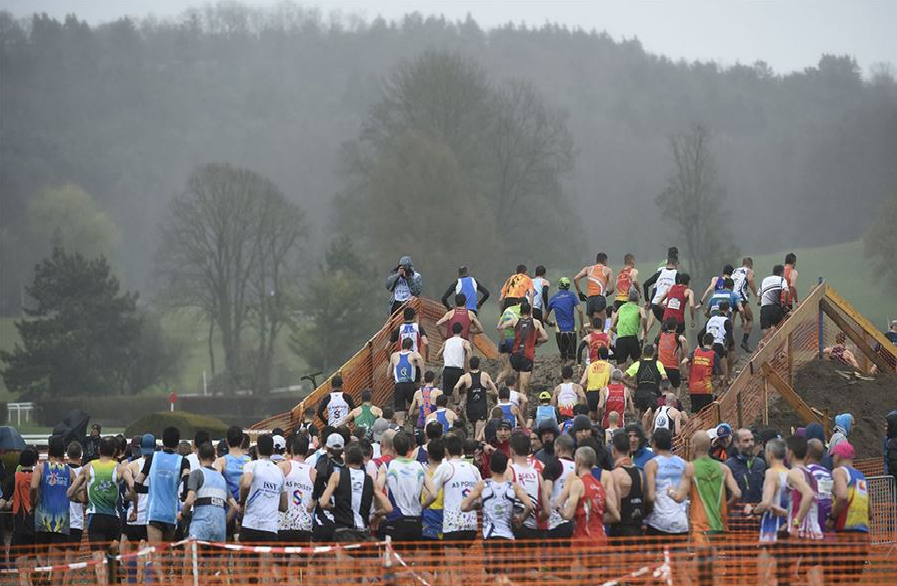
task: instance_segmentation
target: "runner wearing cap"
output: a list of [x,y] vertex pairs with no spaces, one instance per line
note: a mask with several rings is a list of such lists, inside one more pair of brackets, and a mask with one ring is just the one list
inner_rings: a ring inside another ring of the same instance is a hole
[[277,434],[276,433],[272,436],[273,446],[273,452],[271,458],[272,462],[279,463],[286,460],[286,452],[287,442],[283,435]]
[[570,279],[566,277],[561,277],[558,283],[559,291],[552,296],[548,302],[545,317],[546,321],[553,310],[556,320],[556,341],[562,361],[571,365],[575,359],[577,334],[576,323],[574,316],[574,310],[579,318],[579,332],[584,334],[585,330],[584,321],[584,314],[577,295],[570,291]]
[[710,456],[717,461],[724,462],[728,459],[731,450],[732,428],[728,423],[721,423],[716,429],[716,433],[711,443]]
[[556,426],[558,422],[557,410],[551,403],[553,394],[547,391],[543,391],[538,395],[539,403],[534,409],[532,417],[527,421],[527,427],[533,429],[539,426],[542,421],[552,421]]
[[853,467],[853,461],[856,457],[854,447],[844,440],[831,450],[834,467],[833,472],[833,505],[826,523],[827,529],[836,531],[845,542],[850,542],[853,549],[857,550],[857,554],[850,556],[851,560],[845,563],[845,573],[858,576],[862,573],[865,558],[868,551],[870,536],[870,503],[866,478],[863,473]]

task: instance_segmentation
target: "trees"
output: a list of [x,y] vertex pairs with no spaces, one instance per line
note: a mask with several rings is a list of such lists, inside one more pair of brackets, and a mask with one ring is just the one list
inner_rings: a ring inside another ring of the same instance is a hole
[[[68,253],[56,246],[49,257],[36,266],[34,278],[26,293],[37,303],[35,309],[25,309],[27,317],[15,323],[21,339],[12,352],[0,352],[0,358],[5,364],[2,375],[8,388],[29,398],[48,395],[110,394],[133,393],[159,381],[176,364],[176,355],[166,355],[165,342],[160,333],[145,329],[145,321],[136,308],[137,293],[121,293],[118,279],[113,275],[105,258],[88,259],[78,253]],[[144,361],[144,357],[151,355],[156,358]],[[140,363],[139,373],[133,368]]]
[[300,291],[297,305],[299,318],[291,322],[291,334],[288,341],[290,348],[307,362],[311,368],[330,374],[357,350],[382,324],[382,298],[379,287],[380,279],[366,257],[348,236],[339,236],[332,241],[326,253],[324,262],[319,265],[316,273],[305,283],[305,287]]
[[725,223],[725,214],[721,206],[726,192],[719,182],[715,160],[710,150],[710,134],[704,126],[694,123],[687,133],[670,136],[668,140],[670,156],[673,164],[666,180],[667,186],[655,201],[660,208],[662,221],[676,231],[676,235],[684,242],[690,269],[693,275],[704,277],[710,275],[726,262],[732,262],[738,254],[732,243],[732,237]]
[[[225,164],[211,164],[196,168],[188,180],[186,190],[170,201],[168,218],[160,225],[161,243],[156,256],[157,271],[165,283],[163,299],[171,307],[200,309],[219,330],[231,391],[246,383],[258,392],[267,392],[276,339],[281,331],[287,315],[287,289],[290,278],[296,270],[298,247],[306,232],[304,214],[296,204],[289,202],[270,180],[252,171]],[[251,325],[258,336],[251,373],[245,372],[243,334]],[[210,327],[210,345],[214,330]]]
[[894,270],[894,260],[897,256],[897,216],[897,197],[891,197],[880,209],[871,227],[863,238],[865,254],[869,257],[879,278],[892,288],[897,288],[897,274]]

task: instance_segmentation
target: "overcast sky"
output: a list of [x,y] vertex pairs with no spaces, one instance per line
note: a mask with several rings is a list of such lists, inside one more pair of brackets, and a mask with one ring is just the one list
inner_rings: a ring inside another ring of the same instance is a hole
[[[370,19],[380,15],[391,20],[413,10],[428,14],[442,14],[451,19],[462,19],[468,12],[486,28],[511,21],[539,25],[549,21],[590,29],[605,30],[616,39],[638,37],[647,50],[676,58],[714,60],[726,65],[764,60],[779,72],[791,72],[816,63],[822,53],[847,54],[853,55],[864,69],[877,62],[889,62],[897,66],[897,0],[690,0],[573,1],[569,0],[417,0],[330,0],[298,4],[319,6],[325,13],[335,10],[358,13]],[[123,15],[142,16],[151,13],[161,17],[176,16],[187,7],[206,3],[192,0],[0,0],[0,5],[20,16],[41,11],[60,18],[71,11],[92,24],[115,19]],[[275,0],[249,0],[246,4],[275,5]]]

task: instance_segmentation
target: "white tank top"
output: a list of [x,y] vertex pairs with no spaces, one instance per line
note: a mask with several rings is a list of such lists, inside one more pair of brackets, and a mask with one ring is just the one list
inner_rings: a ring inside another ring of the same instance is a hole
[[654,421],[654,430],[663,429],[670,430],[671,426],[671,422],[669,414],[669,406],[664,405],[660,408],[655,416]]
[[465,358],[464,339],[460,337],[452,337],[445,340],[443,355],[444,365],[446,367],[464,368],[465,362]]
[[536,518],[539,508],[541,488],[541,473],[535,467],[528,465],[511,464],[514,474],[514,480],[526,492],[533,504],[533,510],[530,514],[524,521],[524,526],[531,529],[539,529]]
[[310,472],[312,468],[309,463],[290,460],[290,473],[284,478],[284,490],[287,494],[288,502],[288,509],[281,514],[279,530],[312,531],[312,516],[306,507],[311,499],[313,488]]
[[480,474],[476,467],[460,458],[445,461],[440,467],[439,481],[443,490],[443,533],[462,531],[477,531],[477,511],[461,512],[461,504],[465,496],[474,488],[481,478]]
[[578,400],[577,394],[573,387],[573,383],[562,383],[558,395],[558,399],[557,401],[559,406],[568,406],[575,405]]
[[746,267],[741,267],[734,270],[732,276],[734,283],[734,291],[739,294],[742,301],[748,301],[748,282],[747,278],[749,269]]
[[[69,518],[70,529],[79,529],[83,530],[84,526],[84,505],[81,503],[76,503],[70,500],[70,520]],[[81,474],[82,467],[72,468],[75,479]]]
[[657,304],[661,296],[665,294],[675,283],[675,279],[677,274],[677,269],[670,269],[665,267],[661,270],[655,285],[655,293],[652,299],[652,304]]
[[421,462],[408,458],[394,458],[387,464],[386,485],[396,513],[404,516],[417,517],[421,516],[422,504],[420,499],[424,484],[424,480],[426,472],[425,467]]
[[[550,498],[552,503],[557,502],[565,486],[567,480],[570,474],[575,474],[575,462],[568,459],[559,459],[562,466],[562,472],[560,477],[554,481]],[[563,524],[568,522],[559,514],[561,513],[553,508],[549,514],[548,527],[550,531]]]
[[244,472],[253,472],[253,478],[245,506],[242,526],[251,529],[272,533],[277,533],[280,519],[279,510],[280,497],[284,487],[284,477],[282,471],[272,461],[264,459],[247,462],[244,467]]
[[540,277],[532,278],[533,287],[535,292],[533,298],[533,302],[532,307],[535,309],[542,309],[543,307],[542,291],[544,284],[544,279]]
[[725,323],[728,319],[726,317],[717,315],[710,318],[706,325],[706,329],[707,333],[711,333],[713,335],[715,344],[720,344],[725,346],[726,340],[726,332]]
[[[147,525],[147,508],[146,508],[148,493],[138,493],[137,518],[134,522],[127,520],[127,524],[136,526]],[[137,461],[137,470],[140,471],[143,469],[145,461],[145,457],[141,456]],[[148,489],[150,479],[148,476],[143,483]]]
[[669,533],[686,533],[689,529],[687,514],[687,502],[677,503],[668,494],[668,488],[678,488],[687,463],[679,456],[667,456],[657,455],[654,459],[657,465],[655,499],[653,510],[646,519],[647,524],[656,529]]
[[520,406],[520,402],[519,398],[520,396],[518,392],[513,390],[510,390],[509,402],[514,405],[518,407]]
[[484,539],[503,538],[509,540],[515,540],[511,526],[513,510],[516,497],[514,489],[511,482],[505,482],[497,483],[488,478],[482,491],[483,533]]
[[328,425],[336,426],[339,421],[349,413],[348,404],[344,397],[343,392],[330,392],[330,400],[327,407],[328,413]]

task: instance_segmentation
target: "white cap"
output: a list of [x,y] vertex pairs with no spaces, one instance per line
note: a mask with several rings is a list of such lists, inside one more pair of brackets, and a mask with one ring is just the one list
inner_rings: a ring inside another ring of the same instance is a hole
[[286,449],[286,441],[284,437],[280,435],[273,435],[273,447],[275,451],[282,451]]
[[339,434],[333,432],[328,438],[326,443],[326,447],[332,449],[343,449],[345,444],[343,437]]

